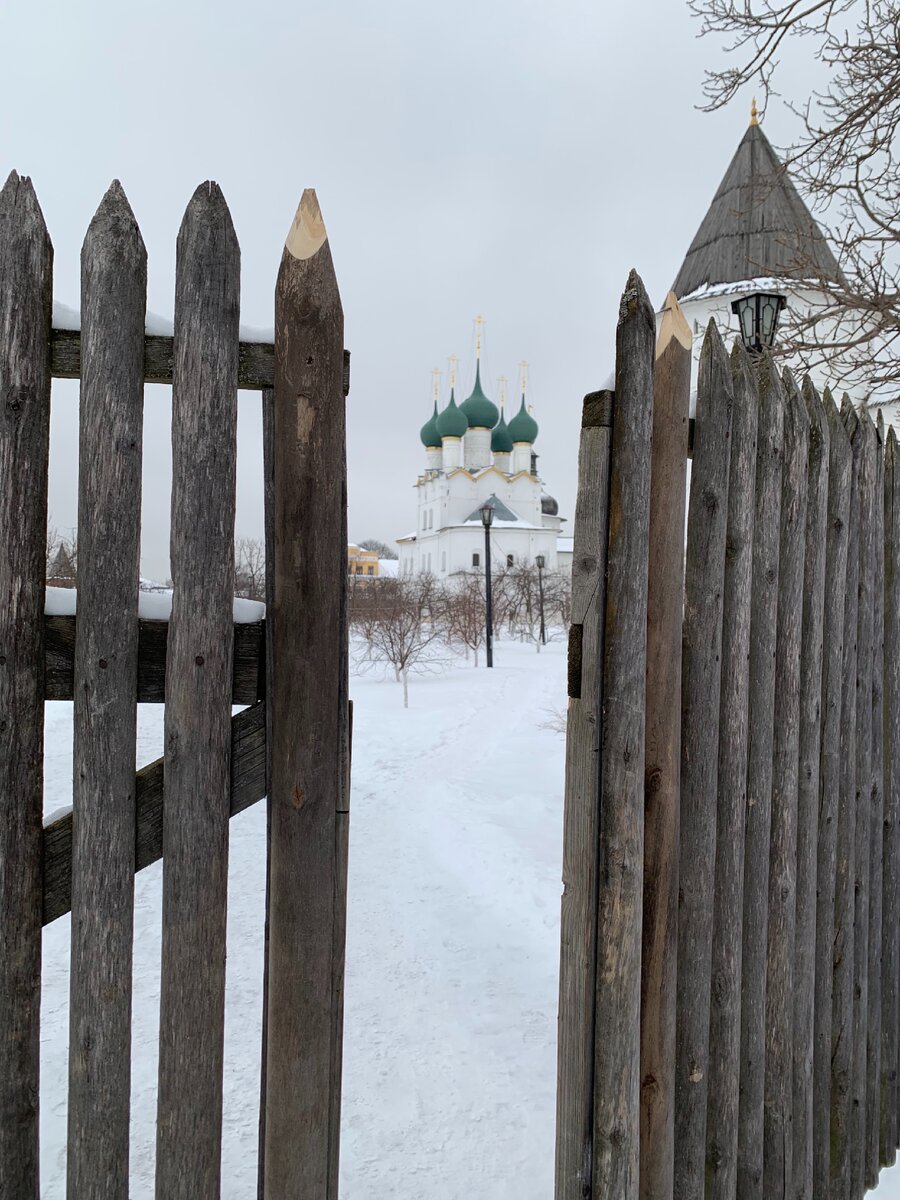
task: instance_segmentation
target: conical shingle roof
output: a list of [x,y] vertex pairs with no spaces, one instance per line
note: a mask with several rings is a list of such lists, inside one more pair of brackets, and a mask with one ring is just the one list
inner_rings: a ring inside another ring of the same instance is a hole
[[751,123],[743,137],[682,264],[671,290],[681,300],[701,288],[756,279],[825,279],[839,283],[842,275],[829,245],[760,126]]

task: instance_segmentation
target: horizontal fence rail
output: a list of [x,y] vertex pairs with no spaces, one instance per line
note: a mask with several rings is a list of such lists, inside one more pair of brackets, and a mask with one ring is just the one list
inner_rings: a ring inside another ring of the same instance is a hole
[[[898,1138],[900,791],[900,605],[898,601],[896,437],[881,421],[778,369],[770,356],[734,349],[729,366],[715,325],[707,331],[700,362],[696,414],[675,464],[657,442],[672,398],[672,330],[681,314],[672,296],[663,313],[655,362],[633,325],[641,281],[630,277],[620,312],[616,375],[628,392],[593,394],[594,426],[613,432],[606,488],[582,448],[575,532],[575,575],[606,603],[602,639],[576,617],[570,639],[558,1067],[556,1200],[663,1199],[704,1195],[714,1200],[859,1200],[896,1156]],[[662,521],[676,521],[690,458],[690,497],[683,576],[675,570],[679,532],[659,540]],[[673,732],[680,750],[680,775],[670,781],[664,756]],[[634,1010],[634,946],[642,941],[640,1018]],[[649,470],[651,541],[643,539],[643,483]],[[671,677],[680,670],[681,697],[665,703]],[[678,859],[676,918],[666,908]],[[672,1037],[668,980],[677,979]],[[630,788],[643,775],[643,807]],[[644,416],[656,404],[653,441]],[[658,646],[669,645],[662,671]],[[631,491],[616,490],[625,474]]]

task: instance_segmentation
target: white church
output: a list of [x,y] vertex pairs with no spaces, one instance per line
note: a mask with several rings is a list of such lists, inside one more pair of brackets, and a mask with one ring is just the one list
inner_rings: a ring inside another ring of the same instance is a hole
[[526,403],[524,374],[520,408],[508,423],[502,411],[485,395],[481,381],[480,332],[476,342],[476,374],[472,394],[457,406],[453,376],[449,402],[440,412],[435,398],[433,414],[419,433],[425,452],[424,468],[417,480],[417,529],[398,540],[400,574],[428,573],[440,579],[484,569],[485,536],[481,510],[486,503],[493,511],[490,535],[492,570],[539,565],[550,571],[571,570],[572,538],[562,534],[563,518],[559,517],[557,501],[546,492],[537,470],[537,455],[534,449],[539,427]]

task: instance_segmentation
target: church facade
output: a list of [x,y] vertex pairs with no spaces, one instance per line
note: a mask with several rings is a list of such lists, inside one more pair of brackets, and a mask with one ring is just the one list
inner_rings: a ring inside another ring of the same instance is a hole
[[415,530],[397,540],[401,574],[427,573],[441,580],[484,569],[485,535],[480,509],[487,503],[494,510],[490,534],[493,569],[535,566],[539,555],[547,571],[571,569],[571,539],[561,535],[563,523],[555,499],[545,491],[538,472],[535,444],[540,429],[526,404],[524,386],[519,410],[507,424],[505,414],[488,398],[482,387],[479,354],[472,394],[458,406],[452,378],[449,402],[440,412],[435,398],[433,414],[419,433],[426,459],[416,483],[417,519]]

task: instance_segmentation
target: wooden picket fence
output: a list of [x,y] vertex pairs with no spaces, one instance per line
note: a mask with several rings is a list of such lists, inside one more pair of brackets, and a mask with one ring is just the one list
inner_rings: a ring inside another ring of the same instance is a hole
[[[71,910],[71,978],[67,1171],[69,1197],[128,1198],[134,874],[148,863],[163,858],[162,963],[155,1194],[168,1200],[218,1196],[220,1185],[228,835],[229,817],[268,795],[268,858],[259,1178],[261,1197],[337,1197],[349,770],[346,589],[345,359],[341,303],[316,194],[305,191],[286,242],[276,287],[274,344],[242,343],[239,334],[240,252],[224,196],[212,182],[196,189],[178,234],[174,338],[145,335],[146,253],[137,224],[119,183],[111,185],[87,231],[82,253],[81,330],[52,329],[52,245],[31,182],[12,173],[0,195],[0,1197],[33,1200],[39,1193],[38,1082],[42,926]],[[48,439],[52,376],[81,378],[77,617],[45,617]],[[146,380],[171,383],[173,464],[171,554],[174,595],[169,624],[138,620],[143,395]],[[262,391],[268,600],[264,624],[233,625],[237,389]],[[74,699],[73,812],[42,826],[44,699]],[[136,773],[136,701],[165,702],[165,757]],[[249,706],[232,719],[232,703]]]
[[857,1200],[895,1160],[898,1141],[898,807],[900,792],[900,465],[895,432],[832,397],[777,371],[767,355],[752,363],[739,343],[729,358],[713,322],[707,332],[700,362],[695,419],[689,420],[691,336],[673,296],[656,339],[654,313],[638,276],[631,275],[620,307],[614,392],[591,393],[584,402],[574,551],[561,945],[556,1200],[763,1200]]

